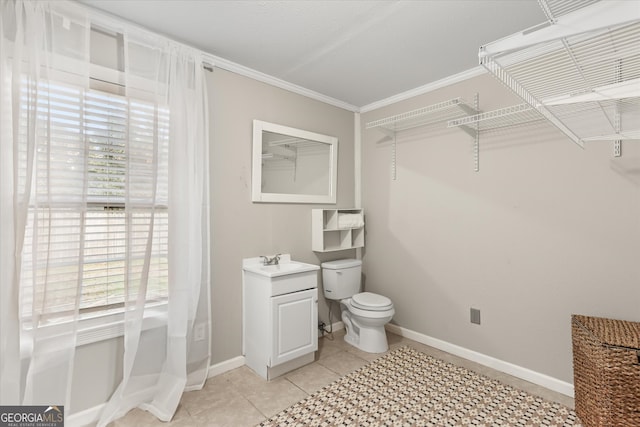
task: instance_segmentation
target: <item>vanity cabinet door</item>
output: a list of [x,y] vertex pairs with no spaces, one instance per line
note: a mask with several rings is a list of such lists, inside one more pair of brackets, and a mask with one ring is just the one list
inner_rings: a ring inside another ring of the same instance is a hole
[[317,318],[317,289],[310,289],[278,296],[271,298],[271,309],[273,333],[272,337],[270,361],[269,366],[275,366],[317,350],[318,339]]

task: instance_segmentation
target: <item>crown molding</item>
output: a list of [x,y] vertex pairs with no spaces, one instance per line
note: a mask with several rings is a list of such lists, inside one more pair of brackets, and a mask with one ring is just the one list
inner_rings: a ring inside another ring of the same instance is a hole
[[147,29],[139,25],[125,19],[97,9],[89,5],[64,0],[59,3],[77,8],[81,7],[88,11],[91,17],[95,18],[103,24],[108,23],[109,27],[114,27],[120,30],[125,29],[134,30],[182,45],[199,51],[207,65],[230,71],[261,82],[355,113],[364,113],[444,87],[484,74],[486,70],[482,67],[478,66],[463,72],[439,80],[360,107],[289,82],[203,51]]
[[89,13],[91,17],[99,21],[110,28],[116,28],[121,31],[125,29],[139,32],[199,51],[204,59],[205,65],[227,70],[279,88],[287,90],[352,112],[359,112],[358,107],[340,100],[330,97],[314,91],[269,75],[220,57],[211,54],[186,44],[174,40],[166,36],[147,29],[135,23],[85,4],[71,2],[67,0],[59,2],[75,8],[81,8]]
[[385,99],[371,103],[361,107],[359,111],[361,113],[365,113],[371,111],[420,95],[433,91],[437,89],[467,80],[471,78],[479,76],[487,72],[482,66],[476,66],[476,67],[460,73],[449,76],[440,80],[397,94]]
[[356,106],[300,86],[244,66],[220,57],[215,56],[204,52],[203,57],[215,67],[236,73],[255,80],[311,98],[352,112],[358,112],[359,108]]

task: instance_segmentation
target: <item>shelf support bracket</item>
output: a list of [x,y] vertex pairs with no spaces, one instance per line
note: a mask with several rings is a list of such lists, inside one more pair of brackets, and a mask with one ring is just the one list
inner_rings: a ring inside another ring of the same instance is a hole
[[392,180],[396,180],[397,179],[396,168],[396,155],[397,157],[396,150],[397,149],[396,136],[394,132],[392,143],[392,152],[391,157],[392,155],[391,164],[391,172]]
[[477,92],[474,97],[474,106],[472,109],[470,106],[463,103],[459,104],[459,108],[463,110],[467,115],[471,116],[480,113],[479,109],[478,108],[478,102],[477,104],[476,99],[478,96]]
[[614,157],[621,157],[622,155],[622,141],[620,140],[615,140],[614,143]]
[[477,133],[475,127],[476,129],[477,124],[474,124],[473,127],[466,125],[459,125],[458,127],[463,131],[469,135],[469,136],[475,140],[476,136]]
[[[614,121],[614,129],[617,134],[620,134],[622,129],[622,122],[620,110],[620,102],[619,100],[615,102]],[[614,140],[614,148],[613,153],[614,157],[622,157],[622,143],[621,139]],[[615,68],[616,76],[616,81],[619,82],[622,80],[622,64],[619,59],[616,64],[616,70]]]
[[478,117],[482,116],[479,109],[479,95],[477,92],[474,96],[474,103],[473,108],[468,108],[464,110],[468,112],[469,116],[465,118],[450,120],[448,123],[448,127],[457,127],[469,135],[473,140],[473,149],[474,171],[479,172],[479,153],[480,129]]
[[[474,138],[474,147],[473,151],[474,151],[473,155],[474,159],[474,171],[479,173],[479,146],[480,132],[479,125],[480,127],[479,121],[475,121]],[[474,109],[479,113],[479,93],[476,93],[474,97]]]
[[[620,135],[621,129],[621,118],[619,110],[617,104],[616,109],[614,116],[614,125],[616,133]],[[613,155],[615,157],[622,157],[622,141],[623,140],[619,139],[614,140]]]
[[397,147],[396,140],[396,132],[392,130],[381,127],[377,129],[386,135],[385,136],[389,137],[392,141],[391,146],[391,176],[394,181],[397,177],[396,170],[396,151]]

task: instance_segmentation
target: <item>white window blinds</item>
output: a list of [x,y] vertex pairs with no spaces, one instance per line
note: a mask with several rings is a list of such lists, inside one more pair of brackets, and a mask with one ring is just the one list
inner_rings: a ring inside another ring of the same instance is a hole
[[[42,83],[31,86],[24,82],[20,110],[20,165],[19,176],[21,188],[31,188],[22,264],[21,291],[22,317],[59,320],[74,312],[77,306],[80,310],[99,309],[122,305],[126,298],[137,298],[139,289],[146,289],[146,301],[164,300],[167,294],[168,260],[168,160],[169,112],[167,108],[148,102],[62,84]],[[27,156],[27,134],[35,131],[35,156]]]

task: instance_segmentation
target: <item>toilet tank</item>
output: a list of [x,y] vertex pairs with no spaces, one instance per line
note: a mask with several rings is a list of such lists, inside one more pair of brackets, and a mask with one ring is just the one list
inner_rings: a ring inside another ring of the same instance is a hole
[[323,288],[325,298],[333,300],[341,300],[352,296],[360,292],[360,286],[362,266],[361,260],[353,259],[344,259],[340,260],[330,261],[321,264],[322,270]]

